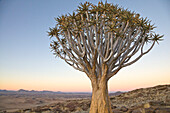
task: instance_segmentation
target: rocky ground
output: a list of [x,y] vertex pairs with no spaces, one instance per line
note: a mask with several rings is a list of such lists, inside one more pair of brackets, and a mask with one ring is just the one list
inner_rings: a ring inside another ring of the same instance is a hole
[[[110,98],[112,103],[112,107],[113,113],[170,113],[170,85],[160,85],[158,86],[157,86],[149,88],[144,88],[135,90],[115,96],[111,96]],[[16,111],[15,113],[88,113],[89,111],[90,103],[90,99],[86,98],[87,99],[75,99],[58,102],[47,105],[34,107],[29,109],[24,109]],[[4,112],[5,113],[5,111],[1,112],[3,113]]]
[[160,85],[158,86],[157,86],[149,88],[143,88],[135,90],[125,93],[121,94],[117,96],[112,96],[111,99],[113,111],[116,113],[121,113],[125,112],[130,113],[170,113],[170,85]]

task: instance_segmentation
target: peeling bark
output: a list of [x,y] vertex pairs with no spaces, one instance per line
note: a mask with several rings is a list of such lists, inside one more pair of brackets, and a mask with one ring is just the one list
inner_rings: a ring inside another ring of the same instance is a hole
[[111,106],[110,97],[109,99],[108,90],[107,80],[105,78],[104,80],[100,80],[100,82],[92,81],[92,97],[91,101],[90,112],[88,113],[112,113]]

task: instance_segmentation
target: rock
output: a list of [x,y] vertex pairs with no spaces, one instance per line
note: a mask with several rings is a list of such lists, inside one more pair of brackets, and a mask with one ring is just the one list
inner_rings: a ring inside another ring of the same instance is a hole
[[120,109],[120,111],[127,112],[128,110],[129,109],[124,106],[123,105]]
[[83,111],[80,107],[77,107],[75,111],[77,113]]
[[[132,91],[126,92],[128,93],[123,93],[118,96],[111,96],[110,99],[111,97],[111,102],[115,104],[116,106],[120,106],[125,105],[128,107],[134,106],[138,106],[142,104],[143,103],[148,103],[152,106],[155,105],[153,106],[164,106],[165,103],[166,105],[167,107],[167,105],[170,100],[170,96],[167,95],[170,95],[170,85],[160,85],[158,86],[147,88],[137,89]],[[153,100],[153,103],[151,103],[149,102],[152,102]],[[150,104],[153,104],[153,105],[152,105]]]
[[42,113],[53,113],[49,110],[45,111],[42,111]]
[[154,113],[170,113],[170,108],[157,108]]
[[148,103],[152,106],[165,106],[166,104],[162,101],[152,101]]
[[124,112],[117,109],[115,109],[111,111],[114,113],[122,113]]
[[116,107],[118,106],[113,106],[112,104],[111,108],[114,109],[118,108]]
[[31,111],[29,109],[28,111],[24,111],[24,113],[30,113]]
[[130,113],[145,113],[145,110],[143,108],[139,108],[134,110]]
[[156,113],[154,111],[156,110],[152,108],[145,108],[145,113]]
[[145,103],[147,104],[144,104],[144,108],[150,108],[151,107],[149,103]]

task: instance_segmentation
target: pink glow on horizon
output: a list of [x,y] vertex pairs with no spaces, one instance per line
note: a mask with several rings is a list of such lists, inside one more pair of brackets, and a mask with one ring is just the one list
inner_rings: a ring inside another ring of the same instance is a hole
[[[0,87],[1,90],[11,90],[16,91],[22,89],[32,91],[30,90],[41,91],[45,90],[48,91],[54,91],[69,92],[91,92],[91,89],[89,88],[78,88],[76,87],[77,88],[68,89],[66,89],[68,88],[64,89],[61,88],[57,90],[57,87],[56,89],[50,88],[37,88],[25,87],[17,88],[13,87],[9,87],[3,88],[5,87]],[[113,92],[114,90],[114,92],[119,91],[131,91],[137,89],[144,88],[153,87],[159,85],[167,85],[168,83],[167,84],[163,84],[149,85],[134,86],[128,87],[121,87],[117,88],[119,87],[115,88],[111,88],[109,91],[109,92]]]

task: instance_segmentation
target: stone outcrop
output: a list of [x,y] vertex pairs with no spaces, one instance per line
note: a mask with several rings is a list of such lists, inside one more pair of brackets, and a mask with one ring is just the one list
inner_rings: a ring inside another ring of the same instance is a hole
[[[116,108],[112,110],[115,111],[117,113],[117,111],[121,112],[132,113],[170,113],[170,85],[160,85],[158,86],[157,86],[149,88],[144,88],[138,89],[121,94],[117,96],[112,96],[111,98],[112,106],[116,106]],[[126,110],[122,110],[122,106],[123,108],[124,109],[128,108],[127,112]]]
[[145,88],[137,89],[132,91],[126,92],[128,93],[123,93],[117,96],[112,96],[111,99],[113,105],[120,106],[118,105],[122,106],[123,105],[129,107],[136,106],[146,103],[153,101],[157,102],[160,103],[158,102],[163,102],[165,103],[170,102],[170,85],[161,85],[157,86],[149,88]]

